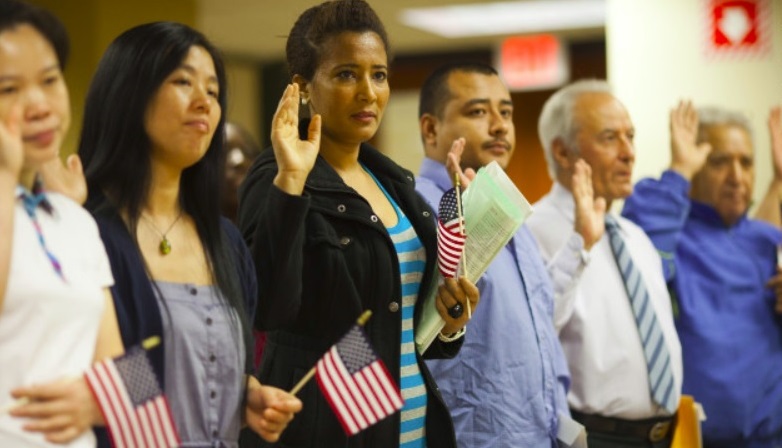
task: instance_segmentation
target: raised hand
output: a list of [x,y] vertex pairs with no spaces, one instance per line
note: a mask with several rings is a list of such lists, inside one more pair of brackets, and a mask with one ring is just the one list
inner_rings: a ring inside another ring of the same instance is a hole
[[777,106],[772,108],[769,115],[768,124],[771,140],[771,149],[774,172],[775,179],[782,181],[782,106]]
[[285,391],[274,387],[261,385],[256,378],[251,377],[249,383],[245,416],[247,425],[267,442],[276,442],[288,424],[302,408],[302,404],[299,399]]
[[86,382],[82,376],[78,378],[62,379],[47,384],[23,387],[12,391],[12,396],[23,403],[9,411],[10,416],[27,419],[23,427],[26,431],[42,433],[49,442],[56,443],[66,443],[73,440],[93,426],[103,424],[103,417]]
[[60,193],[70,198],[81,205],[86,201],[88,193],[86,179],[83,172],[83,168],[79,156],[75,154],[71,154],[66,160],[65,164],[57,157],[43,164],[39,170],[43,183],[48,191],[52,191]]
[[286,87],[273,118],[271,133],[272,144],[278,166],[278,173],[273,183],[288,194],[299,195],[303,192],[305,182],[316,161],[320,145],[321,131],[321,116],[316,114],[312,117],[308,130],[307,140],[300,140],[298,127],[299,121],[299,85],[293,82]]
[[575,204],[574,211],[575,217],[574,230],[581,235],[584,241],[584,249],[589,250],[602,236],[605,230],[605,226],[604,222],[607,205],[605,199],[601,197],[595,198],[592,183],[592,178],[591,167],[582,158],[576,161],[572,178],[572,192]]
[[463,152],[466,141],[463,137],[461,137],[453,141],[452,146],[447,155],[446,164],[446,168],[449,173],[450,179],[454,179],[457,174],[459,175],[460,183],[462,190],[466,189],[472,180],[476,176],[476,172],[471,167],[466,170],[462,170],[460,163],[461,156]]
[[670,112],[671,156],[671,169],[676,171],[688,180],[691,180],[695,173],[699,171],[705,163],[711,148],[710,144],[706,143],[697,144],[698,120],[697,111],[691,101],[680,101],[677,107]]
[[16,182],[23,166],[24,154],[23,144],[21,132],[22,109],[20,105],[14,105],[7,118],[6,122],[0,122],[0,173],[7,173]]

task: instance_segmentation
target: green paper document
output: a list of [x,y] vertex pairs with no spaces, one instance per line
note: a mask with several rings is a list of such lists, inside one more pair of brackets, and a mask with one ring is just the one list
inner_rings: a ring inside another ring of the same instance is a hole
[[[508,242],[532,212],[532,207],[495,160],[479,170],[475,178],[463,194],[463,209],[465,225],[466,241],[463,255],[459,267],[459,272],[475,284],[481,277],[497,254]],[[433,341],[445,325],[435,306],[437,289],[435,286],[426,297],[421,317],[416,327],[415,340],[419,353],[423,353]],[[443,279],[439,278],[435,285],[442,283]]]

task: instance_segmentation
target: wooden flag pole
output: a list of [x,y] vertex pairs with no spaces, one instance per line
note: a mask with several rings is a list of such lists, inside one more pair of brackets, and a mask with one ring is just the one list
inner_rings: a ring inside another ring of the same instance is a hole
[[[460,232],[464,235],[466,235],[464,228],[464,218],[461,201],[461,193],[459,172],[454,174],[454,181],[457,203],[457,210],[459,217]],[[468,277],[466,254],[466,243],[462,249],[462,257],[461,261],[462,265],[463,276]],[[471,319],[471,305],[468,297],[466,301],[466,306],[468,317],[468,319]]]
[[[295,396],[306,384],[314,375],[317,369],[316,367],[312,367],[302,379],[291,389],[290,394]],[[371,316],[373,311],[369,310],[365,310],[359,317],[356,322],[359,326],[363,327]]]

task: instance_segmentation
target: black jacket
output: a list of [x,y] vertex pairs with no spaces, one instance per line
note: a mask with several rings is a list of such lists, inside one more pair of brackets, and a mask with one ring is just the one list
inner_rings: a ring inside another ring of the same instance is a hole
[[[319,157],[307,180],[303,196],[287,195],[272,184],[278,169],[272,149],[267,149],[255,162],[240,191],[239,226],[255,260],[259,285],[258,308],[255,319],[256,328],[269,332],[258,374],[261,382],[289,390],[352,325],[363,311],[369,309],[374,313],[365,328],[371,342],[398,384],[400,369],[401,311],[401,280],[395,248],[382,222],[376,217],[367,201],[346,185],[325,160]],[[348,440],[313,379],[299,394],[304,404],[303,411],[293,419],[277,447],[397,447],[399,442],[400,414],[396,413]],[[359,159],[375,176],[406,214],[426,250],[427,261],[415,314],[416,321],[420,316],[423,297],[431,290],[436,266],[436,230],[433,212],[415,190],[413,175],[368,145],[362,143]],[[456,447],[452,421],[424,361],[417,355],[428,393],[426,435],[429,448]],[[433,358],[454,357],[461,345],[460,341],[448,344],[436,340],[424,355]],[[258,440],[242,446],[266,446]]]

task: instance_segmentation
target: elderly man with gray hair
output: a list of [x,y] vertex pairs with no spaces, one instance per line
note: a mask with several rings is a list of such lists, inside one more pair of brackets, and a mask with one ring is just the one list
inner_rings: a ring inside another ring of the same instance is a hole
[[[609,212],[605,214],[605,233],[589,252],[580,254],[585,267],[578,286],[569,293],[555,298],[555,323],[571,371],[572,381],[568,399],[572,415],[587,428],[589,448],[670,447],[682,380],[681,349],[674,325],[671,304],[658,253],[645,233],[633,223]],[[535,205],[535,211],[527,222],[547,262],[563,246],[568,230],[579,227],[574,210],[574,188],[571,179],[576,166],[585,162],[591,167],[593,207],[607,206],[632,194],[631,174],[634,162],[634,126],[626,109],[605,81],[587,80],[569,85],[556,92],[545,104],[539,120],[539,134],[554,184],[550,192]]]
[[782,231],[766,223],[748,218],[754,180],[754,160],[752,134],[747,118],[739,113],[717,108],[695,109],[690,102],[680,102],[670,115],[671,143],[671,167],[658,179],[641,180],[625,204],[623,215],[641,226],[648,234],[662,256],[664,271],[677,310],[676,325],[682,344],[684,364],[683,392],[694,396],[704,407],[707,418],[703,425],[704,447],[782,447],[782,305],[782,276],[777,265],[777,247],[782,240]]

